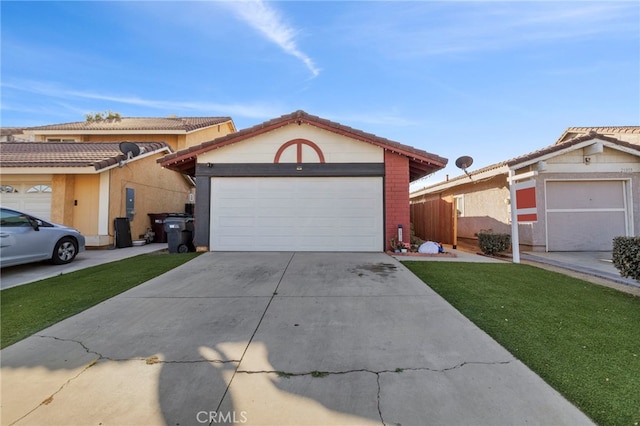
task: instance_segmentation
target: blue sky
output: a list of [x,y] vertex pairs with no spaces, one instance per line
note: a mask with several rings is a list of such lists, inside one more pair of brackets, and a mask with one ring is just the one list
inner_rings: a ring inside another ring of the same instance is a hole
[[640,125],[640,4],[636,1],[532,1],[490,2],[426,1],[283,1],[187,2],[167,1],[96,1],[42,2],[1,1],[1,126],[27,126],[82,121],[86,113],[112,111],[128,116],[231,116],[239,130],[299,109],[448,158],[450,165],[419,185],[431,183],[462,174],[454,165],[456,157],[470,154],[475,160],[471,170],[551,145],[568,126]]

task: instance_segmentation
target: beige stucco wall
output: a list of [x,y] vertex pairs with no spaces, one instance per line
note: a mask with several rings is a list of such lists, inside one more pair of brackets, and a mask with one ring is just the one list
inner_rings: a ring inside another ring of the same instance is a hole
[[113,222],[116,217],[126,217],[126,188],[133,188],[135,192],[135,214],[130,223],[132,240],[139,239],[151,226],[148,213],[184,212],[185,204],[189,202],[189,194],[193,189],[185,178],[180,174],[160,167],[155,161],[162,155],[156,155],[129,162],[124,167],[111,169],[109,196],[109,236],[113,238],[114,227]]
[[234,130],[231,122],[227,122],[221,124],[190,133],[183,139],[178,142],[178,150],[184,149],[201,143],[206,141],[210,141],[228,134]]
[[[299,125],[293,124],[244,140],[240,143],[229,145],[198,155],[198,163],[273,163],[277,152],[283,144],[295,139],[306,139],[316,144],[322,152],[327,163],[351,163],[355,162],[372,163],[384,163],[384,150],[377,146],[356,140],[306,124]],[[303,147],[303,162],[308,163],[319,162],[318,157],[314,150],[309,147]],[[291,146],[281,155],[280,162],[296,162],[296,146]]]
[[451,202],[455,196],[462,196],[462,207],[463,214],[458,217],[457,225],[458,237],[471,240],[477,239],[477,233],[481,230],[493,230],[493,232],[510,232],[509,199],[509,190],[507,184],[506,175],[499,175],[485,181],[475,181],[469,180],[463,184],[443,191],[439,196],[446,200]]

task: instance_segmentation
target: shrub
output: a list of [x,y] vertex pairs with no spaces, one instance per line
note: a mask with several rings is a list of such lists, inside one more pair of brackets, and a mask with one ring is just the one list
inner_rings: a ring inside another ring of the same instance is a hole
[[615,237],[613,240],[613,261],[614,265],[620,272],[621,276],[633,278],[637,281],[640,281],[640,237]]
[[484,254],[489,255],[493,255],[502,252],[506,250],[510,247],[511,242],[511,238],[510,234],[498,233],[494,233],[490,230],[488,231],[480,231],[478,234],[478,243],[481,250]]

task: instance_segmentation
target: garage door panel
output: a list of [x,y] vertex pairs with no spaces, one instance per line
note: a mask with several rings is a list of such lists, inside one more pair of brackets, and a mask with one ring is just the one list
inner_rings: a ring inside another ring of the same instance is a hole
[[546,181],[547,242],[548,251],[611,251],[613,237],[626,235],[628,213],[627,209],[625,185],[625,181],[619,180],[571,180],[566,181]]
[[612,251],[614,237],[625,235],[624,212],[570,212],[565,213],[549,213],[549,251]]
[[624,208],[624,192],[622,182],[615,180],[611,181],[565,181],[549,182],[550,191],[548,191],[547,200],[547,207],[550,209],[575,209],[598,208]]
[[210,245],[212,250],[273,251],[383,251],[383,232],[382,177],[358,177],[354,178],[212,178],[211,225]]

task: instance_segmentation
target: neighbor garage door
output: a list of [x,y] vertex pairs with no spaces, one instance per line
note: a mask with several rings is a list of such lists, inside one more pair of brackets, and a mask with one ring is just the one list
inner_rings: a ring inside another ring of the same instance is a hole
[[612,239],[616,236],[626,235],[626,221],[627,215],[625,198],[626,198],[625,182],[617,180],[603,180],[599,181],[546,181],[547,217],[547,238],[549,251],[612,251]]
[[44,180],[37,183],[11,182],[3,182],[2,187],[1,200],[3,207],[9,208],[28,213],[45,220],[50,220],[51,212],[51,181]]
[[363,251],[374,252],[383,251],[383,185],[381,177],[323,178],[305,178],[213,178],[211,184],[211,210],[210,249],[214,251]]

